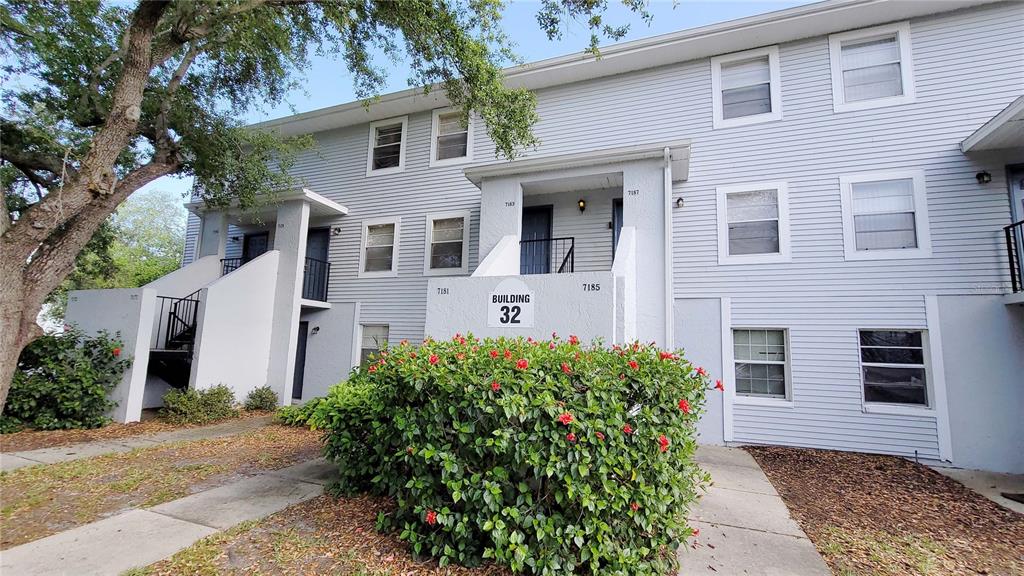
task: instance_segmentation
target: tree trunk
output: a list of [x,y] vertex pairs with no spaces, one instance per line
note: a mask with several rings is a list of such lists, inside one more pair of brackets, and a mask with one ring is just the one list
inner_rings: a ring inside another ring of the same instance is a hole
[[0,263],[0,410],[5,406],[11,382],[21,350],[42,333],[35,321],[35,315],[26,323],[26,315],[23,279],[20,271],[13,270],[9,262]]

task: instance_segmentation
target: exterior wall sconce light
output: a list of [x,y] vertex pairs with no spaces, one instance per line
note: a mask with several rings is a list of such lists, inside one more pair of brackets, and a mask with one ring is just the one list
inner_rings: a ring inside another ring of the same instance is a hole
[[315,335],[319,333],[320,327],[318,326],[314,326],[316,327],[313,327],[310,333],[311,335]]
[[228,238],[233,243],[241,241],[239,236],[232,236]]
[[684,205],[684,201],[682,197],[677,197],[675,204],[676,208],[682,208]]
[[986,171],[982,171],[977,173],[975,177],[979,184],[987,184],[991,182],[992,178],[991,174]]
[[337,236],[341,234],[342,230],[341,226],[336,226],[331,228],[331,233],[333,236]]
[[586,207],[586,203],[584,199],[582,199],[582,198],[578,200],[578,206],[581,213],[585,211]]

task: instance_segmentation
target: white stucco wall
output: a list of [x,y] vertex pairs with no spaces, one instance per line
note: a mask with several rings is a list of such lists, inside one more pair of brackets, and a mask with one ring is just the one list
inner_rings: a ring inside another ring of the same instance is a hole
[[267,382],[277,391],[279,399],[286,405],[290,403],[294,371],[298,324],[301,311],[300,305],[310,208],[308,203],[300,200],[284,202],[278,207],[273,248],[279,255],[279,260],[272,283],[276,285],[276,292],[268,309],[272,314],[271,353],[268,366]]
[[[615,305],[614,301],[615,285],[611,271],[567,274],[555,274],[501,277],[437,278],[430,280],[428,288],[429,294],[425,335],[440,339],[469,331],[481,337],[518,336],[549,339],[553,331],[564,337],[574,333],[585,342],[598,338],[610,343],[614,337]],[[488,327],[489,295],[507,281],[523,283],[533,294],[533,327]],[[594,291],[593,286],[601,287]]]
[[[723,377],[723,371],[732,368],[723,365],[721,342],[721,300],[717,298],[702,298],[700,299],[678,299],[674,300],[675,348],[683,348],[686,359],[695,365],[704,367],[708,371],[712,381]],[[709,390],[706,397],[706,412],[698,423],[699,443],[721,445],[725,443],[723,432],[723,395],[715,390]]]
[[108,396],[118,404],[109,414],[115,422],[137,422],[141,416],[149,353],[149,339],[152,332],[153,309],[155,305],[156,291],[148,288],[129,289],[90,290],[74,291],[69,294],[65,322],[75,325],[87,333],[94,334],[104,330],[113,334],[118,333],[122,343],[122,354],[132,359],[132,364],[125,373],[120,384]]
[[1024,473],[1024,305],[1006,306],[1000,296],[944,296],[938,298],[952,444],[953,464],[958,467],[977,468],[1010,473]]
[[[250,390],[268,384],[268,368],[270,360],[274,315],[274,305],[280,255],[276,250],[264,254],[226,276],[222,277],[203,290],[199,309],[196,343],[197,352],[192,367],[191,386],[201,389],[224,383],[233,389],[237,400],[243,400]],[[281,382],[270,382],[277,391],[281,386]]]
[[302,401],[307,401],[313,397],[324,396],[331,386],[345,379],[358,360],[358,352],[354,351],[358,334],[358,303],[334,303],[330,309],[304,311],[301,320],[308,322],[308,330]]
[[145,287],[154,289],[158,296],[169,296],[179,298],[186,296],[207,285],[220,277],[222,269],[220,258],[216,255],[211,255],[199,259],[191,263],[149,283]]

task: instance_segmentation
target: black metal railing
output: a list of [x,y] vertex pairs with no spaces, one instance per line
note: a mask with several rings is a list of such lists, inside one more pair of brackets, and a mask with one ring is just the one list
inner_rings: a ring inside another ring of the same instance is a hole
[[309,300],[326,301],[327,299],[330,271],[330,262],[324,261],[306,256],[304,269],[303,280],[302,298]]
[[222,276],[230,273],[236,270],[249,261],[249,259],[243,258],[227,258],[221,259],[222,269]]
[[154,333],[154,342],[150,349],[157,350],[192,350],[195,340],[200,290],[181,298],[165,296],[158,296],[159,308],[157,319],[158,325]]
[[521,274],[535,274],[562,273],[572,273],[574,269],[574,237],[521,240]]
[[1024,272],[1021,271],[1024,266],[1024,220],[1012,224],[1004,227],[1005,237],[1007,245],[1008,261],[1010,269],[1011,282],[1013,293],[1024,291]]

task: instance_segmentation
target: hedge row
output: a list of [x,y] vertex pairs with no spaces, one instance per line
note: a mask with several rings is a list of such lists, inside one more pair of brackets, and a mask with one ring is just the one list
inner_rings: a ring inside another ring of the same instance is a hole
[[405,342],[382,350],[374,362],[335,387],[319,405],[309,423],[327,431],[326,453],[339,464],[341,493],[369,491],[394,498],[396,510],[379,518],[379,529],[396,531],[418,553],[437,557],[441,562],[474,565],[486,559],[532,574],[669,574],[676,568],[675,550],[692,532],[686,523],[686,511],[708,478],[693,462],[697,424],[709,383],[706,373],[675,353],[638,343],[625,347],[583,346],[574,336],[565,341],[554,336],[550,341],[461,337],[444,342],[427,340],[418,349]]

